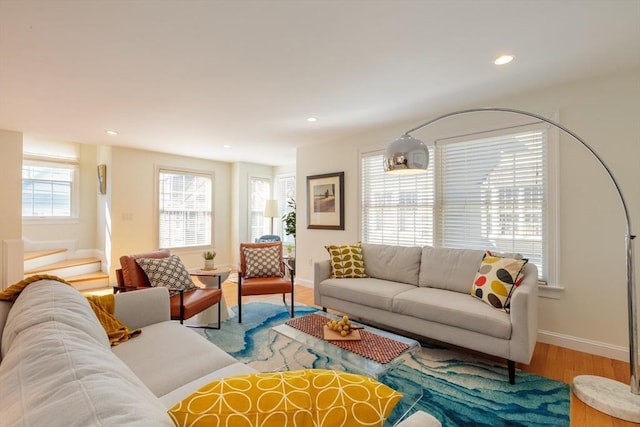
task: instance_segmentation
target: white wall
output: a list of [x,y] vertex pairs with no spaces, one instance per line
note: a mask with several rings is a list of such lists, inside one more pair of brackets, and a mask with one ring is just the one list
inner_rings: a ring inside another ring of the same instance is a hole
[[232,213],[233,217],[232,222],[232,227],[234,236],[232,243],[233,248],[232,255],[233,265],[236,266],[239,262],[239,246],[240,242],[249,242],[249,213],[250,177],[259,177],[271,179],[273,191],[274,175],[274,167],[270,166],[251,163],[239,162],[233,164],[233,192]]
[[[96,156],[96,164],[106,164],[106,177],[107,179],[106,194],[100,194],[96,191],[96,217],[95,222],[96,228],[95,232],[96,248],[102,254],[103,260],[103,269],[106,273],[112,270],[112,263],[111,238],[112,240],[111,229],[112,224],[111,217],[112,173],[113,175],[111,156],[112,148],[105,146],[98,146]],[[118,262],[114,268],[120,267]]]
[[[119,256],[150,251],[158,249],[157,217],[157,198],[156,167],[173,167],[214,173],[214,246],[217,252],[216,264],[222,265],[231,263],[233,249],[231,242],[230,220],[231,188],[231,164],[222,162],[185,157],[113,146],[111,154],[111,177],[109,182],[111,206],[111,250],[111,278],[115,279],[113,268],[119,268]],[[172,251],[180,256],[187,267],[198,267],[202,265],[201,249]]]
[[[589,153],[569,137],[561,135],[559,173],[560,230],[559,243],[560,285],[565,288],[558,299],[540,298],[539,339],[628,361],[628,334],[625,259],[624,250],[624,217],[614,188],[602,169]],[[359,152],[371,149],[381,149],[408,129],[447,111],[433,110],[401,125],[374,129],[370,132],[341,140],[300,148],[297,152],[298,223],[297,232],[297,279],[310,284],[313,279],[312,261],[329,258],[323,245],[351,243],[360,240],[359,219]],[[640,69],[629,72],[569,84],[489,102],[484,105],[517,108],[538,113],[559,112],[559,122],[586,140],[603,158],[617,178],[627,200],[636,232],[640,224],[640,100]],[[306,175],[345,171],[345,231],[310,230],[306,229]],[[458,109],[485,106],[459,104]],[[425,129],[415,136],[425,139]],[[636,264],[639,257],[636,250]]]
[[[76,249],[96,249],[96,233],[97,209],[95,201],[98,193],[97,174],[97,145],[79,144],[80,150],[80,156],[79,160],[80,174],[79,180],[80,184],[79,209],[77,219],[54,222],[47,221],[46,223],[28,222],[23,224],[23,237],[35,242],[42,241],[76,240]],[[23,160],[20,159],[20,166]]]
[[[2,173],[2,185],[0,185],[0,200],[2,213],[0,217],[0,258],[0,277],[2,281],[0,290],[13,283],[17,277],[21,278],[23,269],[22,265],[14,265],[15,259],[22,259],[21,245],[14,244],[22,238],[21,198],[22,162],[22,148],[23,138],[21,133],[9,131],[0,130],[0,146],[3,153],[0,157],[0,169]],[[9,253],[13,251],[21,253]]]

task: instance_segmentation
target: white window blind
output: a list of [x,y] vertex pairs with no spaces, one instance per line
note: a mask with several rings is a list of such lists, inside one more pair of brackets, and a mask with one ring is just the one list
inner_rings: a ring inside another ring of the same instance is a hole
[[265,218],[264,213],[266,203],[271,197],[271,180],[267,178],[257,177],[251,177],[250,182],[249,230],[249,242],[253,242],[262,235],[270,234],[270,224],[271,218]]
[[27,218],[71,218],[73,214],[74,189],[78,165],[60,163],[46,162],[34,160],[24,160],[22,168],[22,217]]
[[471,248],[501,252],[520,253],[538,267],[540,280],[546,280],[548,276],[547,255],[548,247],[547,226],[547,129],[537,126],[483,138],[473,136],[442,141],[430,147],[430,163],[426,174],[404,176],[385,174],[382,165],[382,152],[364,153],[361,157],[361,221],[362,241],[369,243],[415,246],[430,245],[437,247]]
[[280,235],[282,238],[283,244],[288,245],[295,245],[295,241],[293,235],[285,235],[284,230],[284,226],[281,218],[291,210],[287,202],[290,199],[295,200],[296,194],[296,182],[295,175],[280,175],[276,177],[276,193],[275,197],[278,203],[278,210],[280,213],[280,217],[275,220],[274,233]]
[[212,175],[175,171],[159,170],[159,247],[168,248],[202,246],[210,246],[212,241]]
[[433,244],[434,214],[434,168],[429,168],[426,174],[412,175],[389,175],[384,172],[381,152],[363,154],[361,161],[362,192],[361,221],[363,242],[379,244],[389,244],[405,246],[420,246]]
[[439,247],[488,249],[503,252],[520,253],[538,266],[541,277],[545,277],[544,252],[546,184],[545,157],[546,133],[542,131],[530,131],[517,134],[459,142],[438,143],[437,167],[438,179],[437,193],[439,209],[437,215]]

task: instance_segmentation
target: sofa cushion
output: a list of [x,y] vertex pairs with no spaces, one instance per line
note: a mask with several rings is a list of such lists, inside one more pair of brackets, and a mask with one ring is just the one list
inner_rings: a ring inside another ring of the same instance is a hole
[[294,371],[269,373],[257,373],[224,378],[206,385],[178,404],[171,408],[169,412],[176,425],[205,426],[215,425],[241,427],[259,426],[263,427],[340,425],[345,427],[354,426],[381,426],[403,395],[383,384],[366,376],[331,370],[311,369]]
[[370,244],[362,244],[362,252],[365,265],[365,273],[370,277],[415,285],[418,285],[422,251],[422,247],[407,247],[386,245]]
[[464,249],[436,248],[425,246],[422,250],[421,265],[419,279],[419,286],[438,288],[468,294],[485,252],[481,250]]
[[279,277],[283,276],[283,273],[281,265],[281,246],[268,246],[266,247],[255,248],[247,247],[243,248],[246,266],[244,277],[246,278],[261,277]]
[[329,253],[332,270],[331,277],[334,278],[363,278],[367,277],[362,253],[362,246],[360,242],[352,245],[330,245],[325,247]]
[[2,336],[2,343],[1,347],[3,357],[13,344],[15,338],[24,331],[50,321],[54,321],[58,324],[65,324],[84,333],[87,338],[106,348],[110,347],[109,340],[104,329],[98,321],[87,300],[75,289],[70,286],[54,280],[41,280],[28,285],[13,304],[9,312]]
[[216,346],[212,346],[208,340],[193,330],[188,329],[176,322],[168,321],[147,326],[143,330],[142,334],[134,339],[112,348],[113,353],[121,359],[142,381],[156,396],[160,397],[192,381],[209,373],[237,362],[234,358]]
[[519,284],[523,278],[523,269],[529,259],[517,259],[505,257],[494,256],[491,252],[487,252],[483,260],[477,273],[471,289],[471,295],[481,300],[495,308],[502,309],[508,312],[510,308],[510,300],[512,293]]
[[[495,309],[477,299],[469,297],[468,293],[464,294],[436,288],[415,287],[394,297],[392,310],[393,312],[455,327],[466,330],[472,331],[502,339],[511,339],[511,327],[510,316],[503,311]],[[424,335],[429,337],[429,332],[425,330]],[[470,349],[475,346],[469,345]]]
[[414,285],[371,278],[363,278],[358,280],[348,279],[327,279],[323,281],[319,290],[321,295],[362,305],[390,311],[393,303],[393,298],[398,294],[414,288]]
[[165,258],[136,258],[136,261],[148,277],[150,284],[155,287],[163,286],[169,288],[170,295],[175,295],[179,293],[179,290],[189,290],[197,288],[192,280],[188,271],[180,259],[177,255],[171,255]]
[[202,387],[216,380],[226,377],[257,372],[257,370],[243,363],[235,361],[237,362],[217,370],[206,375],[198,378],[160,397],[160,400],[164,406],[168,409],[172,407]]
[[63,426],[116,425],[121,426],[147,425],[172,426],[171,421],[159,401],[131,371],[128,367],[111,352],[106,335],[85,299],[77,290],[54,281],[39,281],[28,286],[13,305],[7,320],[10,336],[4,358],[0,366],[0,383],[2,387],[0,410],[3,425],[32,425]]

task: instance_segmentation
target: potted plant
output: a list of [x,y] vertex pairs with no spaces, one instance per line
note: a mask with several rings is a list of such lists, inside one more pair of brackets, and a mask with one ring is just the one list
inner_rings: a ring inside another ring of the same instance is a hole
[[204,259],[204,270],[213,270],[215,269],[214,265],[214,261],[216,256],[216,252],[214,251],[204,251],[202,255]]
[[[284,224],[284,231],[286,235],[292,235],[294,239],[294,244],[295,246],[296,226],[296,201],[292,198],[288,198],[287,203],[289,209],[287,213],[283,215],[282,220]],[[295,270],[295,253],[292,254],[292,250],[290,244],[287,247],[288,258],[290,266]]]

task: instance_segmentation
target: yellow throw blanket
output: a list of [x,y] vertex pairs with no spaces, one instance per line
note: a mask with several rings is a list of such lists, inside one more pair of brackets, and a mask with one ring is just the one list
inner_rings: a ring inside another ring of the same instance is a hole
[[52,280],[60,282],[64,284],[70,285],[70,283],[63,279],[57,276],[44,274],[40,274],[38,275],[34,275],[24,279],[10,286],[6,289],[0,293],[0,300],[8,301],[13,302],[17,299],[20,294],[25,287],[34,282],[41,280]]
[[[138,335],[142,332],[140,328],[132,331],[118,319],[114,316],[115,306],[115,299],[112,293],[104,296],[87,296],[87,299],[97,318],[100,322],[108,336],[111,345],[114,346],[131,338]],[[65,284],[70,285],[70,283],[59,277],[51,275],[42,274],[31,276],[12,285],[0,293],[0,300],[14,302],[25,287],[34,282],[41,280],[53,280]]]
[[132,331],[118,319],[114,316],[115,306],[115,299],[113,294],[98,296],[88,296],[86,297],[95,314],[108,335],[111,346],[114,346],[140,334],[142,331],[138,329]]

